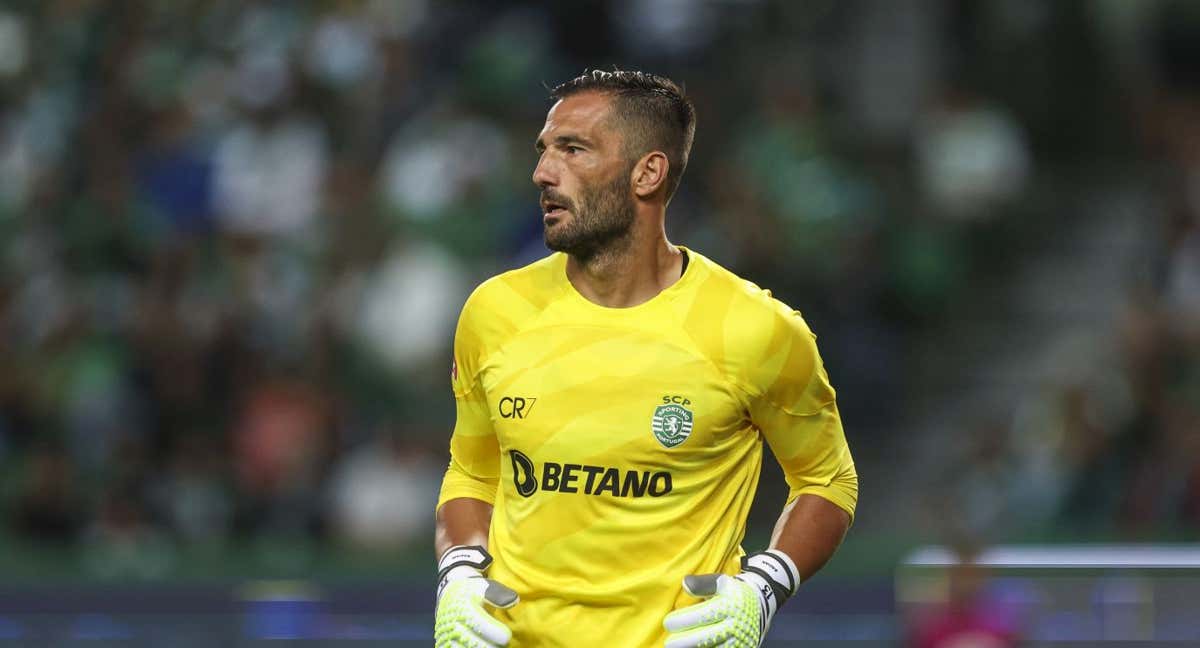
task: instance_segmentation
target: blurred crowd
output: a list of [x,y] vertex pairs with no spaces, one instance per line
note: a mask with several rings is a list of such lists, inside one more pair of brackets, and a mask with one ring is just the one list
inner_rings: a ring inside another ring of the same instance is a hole
[[[1126,195],[1096,186],[1096,194],[1125,200],[1131,225],[1110,246],[1112,263],[1132,255],[1133,261],[1121,269],[1123,297],[1113,311],[1044,345],[1043,372],[1031,366],[1027,375],[1036,376],[1008,408],[982,415],[962,427],[966,440],[936,478],[934,504],[952,512],[950,523],[941,525],[951,538],[979,541],[1003,539],[1191,541],[1200,527],[1200,46],[1200,6],[1184,2],[1158,2],[1127,6],[1107,18],[1131,22],[1113,42],[1122,45],[1110,71],[1119,87],[1130,141],[1121,173]],[[1087,294],[1061,294],[1064,304],[1087,302]]]
[[[301,538],[386,550],[427,541],[454,411],[446,377],[457,310],[478,280],[544,255],[534,186],[532,142],[547,110],[546,88],[592,67],[639,67],[681,79],[699,107],[698,135],[689,170],[668,214],[670,235],[767,287],[803,311],[818,333],[855,446],[869,466],[872,444],[905,416],[905,348],[944,318],[980,279],[1003,274],[1023,229],[1056,226],[1026,204],[1044,172],[1087,156],[1123,158],[1133,172],[1157,164],[1176,187],[1145,219],[1162,246],[1145,265],[1119,339],[1072,383],[1036,393],[1020,420],[980,434],[993,441],[970,459],[984,490],[1054,482],[1033,495],[1048,513],[1103,523],[1151,515],[1200,526],[1200,392],[1200,116],[1196,78],[1125,81],[1162,66],[1145,52],[1174,43],[1169,60],[1199,62],[1188,37],[1145,33],[1156,19],[1111,2],[795,2],[759,0],[624,0],[562,3],[339,0],[308,2],[28,0],[0,8],[0,510],[4,535],[39,543],[99,547],[102,556],[149,555],[180,545],[220,546],[249,538]],[[1168,132],[1141,132],[1132,93],[1174,119]],[[1015,51],[1045,59],[1017,75],[1009,68]],[[1132,71],[1107,81],[1110,49]],[[152,560],[133,560],[131,569],[155,570]]]

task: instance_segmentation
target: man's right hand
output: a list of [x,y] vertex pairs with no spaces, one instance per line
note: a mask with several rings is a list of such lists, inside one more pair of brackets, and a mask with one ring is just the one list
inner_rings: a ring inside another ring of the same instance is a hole
[[497,608],[506,609],[516,604],[519,599],[515,592],[499,582],[486,578],[484,573],[493,560],[482,546],[456,546],[447,550],[439,561],[439,577],[434,634],[436,648],[489,648],[506,646],[511,638],[511,630],[486,612],[483,606],[485,602]]

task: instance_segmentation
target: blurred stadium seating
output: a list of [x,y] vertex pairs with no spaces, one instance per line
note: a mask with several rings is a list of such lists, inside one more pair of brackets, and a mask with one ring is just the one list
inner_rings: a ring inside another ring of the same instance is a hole
[[[332,0],[308,2],[13,0],[0,7],[0,591],[0,640],[141,639],[156,645],[229,645],[266,636],[422,642],[431,609],[432,512],[454,410],[445,375],[456,312],[475,282],[544,254],[532,183],[533,140],[548,107],[545,88],[591,67],[637,67],[681,79],[698,105],[699,128],[690,168],[668,214],[671,237],[731,267],[802,310],[819,337],[859,468],[862,504],[846,546],[775,623],[776,640],[900,646],[910,630],[895,601],[892,574],[911,547],[927,543],[1192,542],[1200,525],[1200,6],[1186,0],[816,0],[594,0],[561,3]],[[748,532],[748,546],[764,543],[786,488],[769,461]]]

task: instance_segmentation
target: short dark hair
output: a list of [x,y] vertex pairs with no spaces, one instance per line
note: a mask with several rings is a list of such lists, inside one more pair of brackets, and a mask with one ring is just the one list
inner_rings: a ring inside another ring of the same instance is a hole
[[613,71],[590,70],[553,88],[550,93],[551,99],[557,101],[582,92],[595,91],[613,96],[614,115],[624,128],[626,154],[636,158],[652,150],[661,150],[666,154],[669,164],[665,195],[669,201],[679,184],[687,163],[694,137],[696,118],[694,106],[681,87],[669,78],[644,72],[614,69]]

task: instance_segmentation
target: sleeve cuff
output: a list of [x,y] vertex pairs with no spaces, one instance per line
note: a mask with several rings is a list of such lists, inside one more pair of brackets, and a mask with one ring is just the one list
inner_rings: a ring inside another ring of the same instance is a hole
[[827,500],[845,511],[850,517],[850,524],[854,523],[857,494],[851,494],[835,485],[828,486],[811,485],[790,491],[787,501],[789,505],[799,496],[805,494],[815,495]]
[[497,487],[495,482],[482,482],[450,471],[445,475],[437,504],[438,509],[447,501],[459,498],[472,498],[494,505]]

